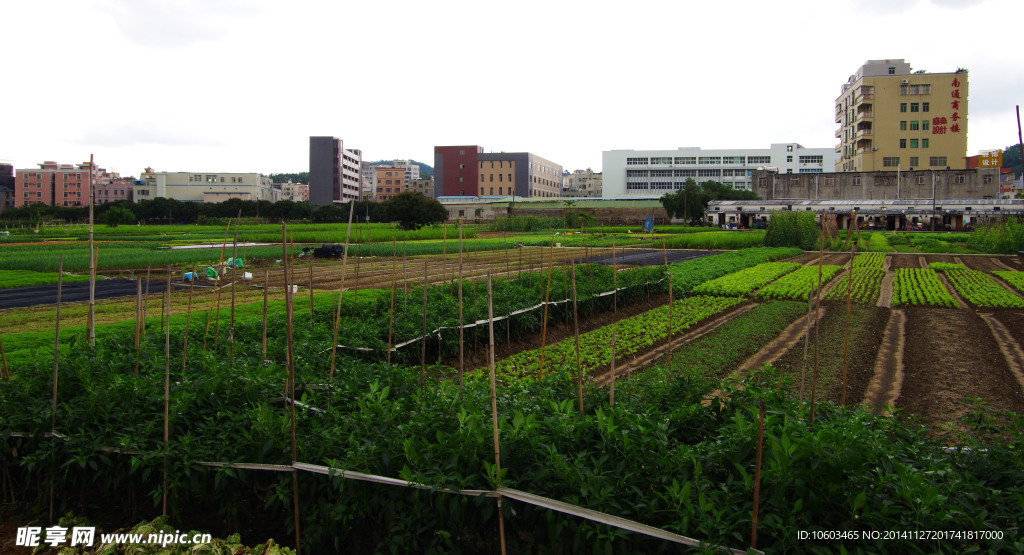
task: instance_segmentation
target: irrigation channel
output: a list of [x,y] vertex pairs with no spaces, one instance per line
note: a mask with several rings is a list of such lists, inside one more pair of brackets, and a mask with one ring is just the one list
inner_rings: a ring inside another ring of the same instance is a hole
[[[852,283],[860,270],[847,253],[807,253],[783,260],[779,275],[729,298],[701,296],[715,294],[713,279],[676,298],[672,291],[635,298],[632,305],[570,318],[568,290],[558,295],[562,313],[543,328],[494,345],[494,330],[490,327],[490,350],[483,344],[468,353],[470,370],[491,371],[492,413],[497,414],[494,367],[508,379],[532,363],[531,352],[539,349],[542,373],[545,345],[551,358],[557,356],[559,345],[574,342],[579,369],[580,342],[604,346],[610,338],[610,357],[586,362],[588,378],[609,391],[609,404],[614,403],[614,386],[656,364],[681,372],[700,367],[708,378],[744,378],[768,363],[778,368],[780,380],[791,380],[790,393],[810,402],[813,422],[815,401],[866,405],[878,414],[892,414],[894,409],[923,420],[938,438],[953,438],[960,427],[956,420],[970,412],[969,398],[977,398],[998,409],[1024,413],[1024,313],[1021,308],[985,308],[972,301],[953,276],[936,272],[935,281],[952,299],[947,307],[905,304],[899,270],[928,269],[936,261],[986,273],[1024,270],[1020,261],[1012,257],[890,254],[878,257],[870,268],[877,289],[854,303],[844,293],[845,283]],[[295,266],[245,268],[254,275],[251,280],[221,281],[196,304],[207,309],[231,288],[248,290],[238,296],[244,304],[258,302],[254,291],[274,291],[293,300],[287,284],[308,288],[310,328],[315,315],[314,294],[340,290],[391,289],[391,311],[395,311],[395,289],[408,291],[424,284],[445,284],[460,277],[486,279],[490,299],[492,277],[541,276],[552,266],[572,270],[572,311],[576,311],[576,281],[588,279],[580,264],[660,266],[713,254],[705,251],[665,251],[650,249],[521,248],[463,255],[404,257],[396,244],[394,258],[350,258],[342,276],[341,261],[297,260]],[[292,465],[274,465],[205,461],[198,465],[293,473],[297,522],[300,473],[327,474],[364,482],[510,500],[682,544],[696,540],[588,509],[498,485],[491,490],[458,491],[426,487],[411,480],[364,474],[295,461],[295,403],[290,403],[292,414]],[[668,305],[668,336],[656,336],[638,352],[616,352],[616,334],[600,335],[614,324],[663,310]],[[817,295],[776,302],[770,291],[786,275],[819,272],[831,265]],[[422,294],[423,325],[421,338],[388,338],[388,356],[400,340],[427,348],[427,295]],[[292,322],[306,317],[288,301],[288,352],[286,365],[294,375],[295,355],[291,352]],[[1001,291],[1024,304],[1024,295],[1007,281],[991,278]],[[686,356],[704,350],[721,355],[706,367]],[[438,371],[461,360],[438,349]],[[689,303],[716,305],[687,321]],[[291,376],[284,401],[296,398],[296,379]],[[171,307],[178,311],[183,284],[177,282]],[[495,463],[500,470],[497,423],[494,427]],[[708,403],[729,393],[715,390],[705,398]],[[428,360],[421,356],[421,389]],[[583,413],[582,375],[578,405]],[[676,300],[684,311],[672,315]],[[675,335],[673,318],[683,321]],[[522,311],[536,311],[541,304]]]

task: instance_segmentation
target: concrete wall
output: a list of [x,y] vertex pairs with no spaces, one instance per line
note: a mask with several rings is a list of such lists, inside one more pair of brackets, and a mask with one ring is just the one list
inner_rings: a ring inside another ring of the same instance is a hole
[[849,172],[825,174],[780,174],[765,170],[756,170],[753,177],[754,191],[764,200],[886,200],[909,199],[975,199],[999,198],[999,171],[996,167],[974,170],[939,170],[867,172]]

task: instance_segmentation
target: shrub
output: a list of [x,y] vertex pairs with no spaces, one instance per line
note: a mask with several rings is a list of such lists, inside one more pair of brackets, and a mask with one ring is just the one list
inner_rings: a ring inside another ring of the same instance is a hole
[[789,211],[772,211],[767,232],[764,239],[764,245],[771,247],[796,247],[805,250],[814,250],[817,243],[818,227],[813,214],[809,212]]

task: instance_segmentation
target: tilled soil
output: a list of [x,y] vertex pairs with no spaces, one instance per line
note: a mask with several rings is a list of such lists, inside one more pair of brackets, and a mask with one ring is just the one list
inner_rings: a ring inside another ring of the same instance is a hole
[[970,398],[980,398],[996,409],[1024,413],[1024,393],[1009,368],[989,328],[977,314],[970,310],[911,307],[907,309],[904,358],[905,376],[901,394],[895,406],[930,423],[950,422],[951,430],[933,425],[932,434],[938,437],[946,436],[953,430],[965,430],[967,425],[957,420],[971,412],[972,408],[966,401]]

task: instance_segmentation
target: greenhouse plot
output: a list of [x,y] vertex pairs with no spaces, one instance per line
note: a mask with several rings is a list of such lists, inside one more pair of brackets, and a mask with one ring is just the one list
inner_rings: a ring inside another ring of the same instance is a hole
[[801,267],[799,263],[779,262],[767,262],[712,280],[694,288],[693,293],[726,296],[743,296],[748,295],[772,281]]

